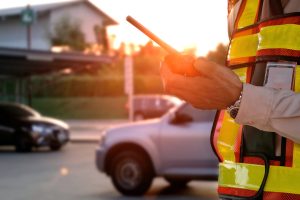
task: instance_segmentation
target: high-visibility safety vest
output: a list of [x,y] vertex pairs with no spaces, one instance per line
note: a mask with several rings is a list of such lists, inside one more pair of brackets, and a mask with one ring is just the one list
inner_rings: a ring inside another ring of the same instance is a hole
[[[250,132],[255,128],[238,125],[234,121],[224,109],[217,114],[211,139],[213,148],[220,161],[219,168],[218,193],[222,199],[258,199],[269,200],[300,199],[300,145],[286,138],[281,138],[277,141],[279,136],[275,133],[262,133],[257,134]],[[300,63],[300,13],[291,13],[275,17],[262,21],[258,20],[262,7],[262,0],[242,0],[241,4],[239,8],[232,35],[228,55],[227,65],[237,73],[242,81],[250,84],[255,67],[261,67],[257,64],[271,62],[284,61]],[[291,88],[297,92],[300,92],[300,67],[296,63],[294,83]],[[274,153],[280,148],[280,153]]]

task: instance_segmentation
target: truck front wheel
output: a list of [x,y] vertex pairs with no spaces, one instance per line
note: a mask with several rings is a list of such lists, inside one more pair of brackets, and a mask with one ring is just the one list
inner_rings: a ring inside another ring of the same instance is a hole
[[153,171],[148,159],[140,153],[133,151],[127,150],[115,155],[112,161],[111,168],[111,173],[112,181],[114,185],[118,191],[125,195],[132,196],[138,196],[144,194],[149,188],[151,186],[154,175],[153,176]]

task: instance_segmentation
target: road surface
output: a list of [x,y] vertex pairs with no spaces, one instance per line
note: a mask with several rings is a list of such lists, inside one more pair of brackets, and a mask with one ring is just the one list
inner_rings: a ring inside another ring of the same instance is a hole
[[15,153],[13,148],[7,147],[0,147],[0,191],[1,199],[6,200],[96,200],[125,200],[138,199],[177,200],[181,199],[190,200],[194,199],[201,200],[213,200],[218,199],[216,192],[217,183],[214,181],[194,181],[189,184],[187,188],[179,190],[172,189],[163,179],[159,178],[155,179],[151,188],[143,197],[125,197],[116,191],[109,178],[104,174],[98,172],[94,164],[95,154],[94,150],[97,144],[95,142],[85,143],[71,142],[60,151],[56,152],[51,152],[46,149],[35,150],[31,153]]

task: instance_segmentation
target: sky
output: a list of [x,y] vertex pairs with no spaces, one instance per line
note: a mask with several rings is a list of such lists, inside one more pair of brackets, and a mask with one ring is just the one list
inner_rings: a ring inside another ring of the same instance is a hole
[[[210,50],[214,50],[219,43],[228,44],[227,25],[227,0],[89,0],[95,5],[120,24],[117,26],[109,27],[108,32],[116,36],[116,42],[134,43],[143,44],[150,40],[138,30],[126,21],[126,16],[130,15],[162,39],[179,51],[181,51],[185,48],[196,47],[198,55],[204,55]],[[60,1],[58,0],[11,0],[1,3],[0,8],[19,6],[30,4],[37,4]]]

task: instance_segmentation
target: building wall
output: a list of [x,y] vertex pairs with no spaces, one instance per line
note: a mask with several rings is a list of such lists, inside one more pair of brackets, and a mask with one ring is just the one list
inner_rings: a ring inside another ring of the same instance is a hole
[[103,18],[96,12],[84,3],[80,3],[78,4],[72,5],[67,7],[63,7],[60,9],[56,9],[51,12],[50,17],[51,30],[53,31],[53,28],[58,21],[62,18],[66,16],[71,18],[72,20],[77,21],[80,23],[82,32],[83,32],[85,36],[86,42],[91,43],[97,42],[96,41],[95,33],[93,28],[97,25],[102,26],[103,24]]
[[[19,18],[10,19],[12,18],[8,19],[0,20],[0,46],[2,47],[23,48],[27,48],[27,29],[26,25],[23,24]],[[49,33],[48,26],[48,18],[45,16],[41,17],[38,17],[36,21],[32,24],[31,29],[31,49],[44,50],[49,50],[51,45],[50,46],[50,41],[48,37]]]
[[[52,45],[50,39],[51,33],[53,30],[55,25],[61,18],[65,16],[69,16],[73,20],[78,21],[81,25],[81,29],[85,36],[86,42],[91,43],[96,42],[96,39],[94,29],[95,25],[103,26],[103,18],[99,14],[99,13],[82,2],[77,4],[55,9],[46,14],[37,17],[36,21],[32,24],[31,33],[31,49],[42,50],[50,50]],[[27,48],[27,32],[26,25],[22,24],[20,18],[0,19],[0,47]]]

